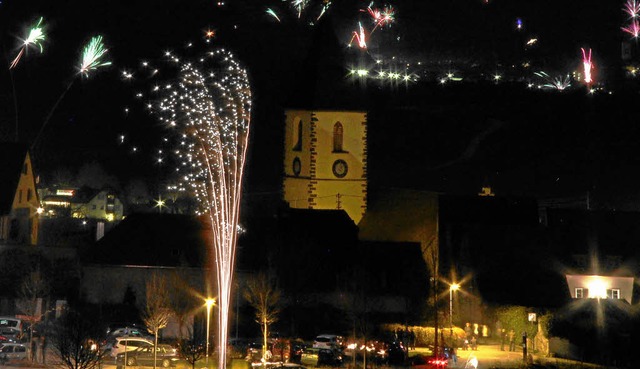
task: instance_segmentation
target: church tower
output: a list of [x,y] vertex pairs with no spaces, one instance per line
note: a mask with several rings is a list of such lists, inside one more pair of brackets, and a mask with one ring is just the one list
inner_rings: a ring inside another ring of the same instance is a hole
[[366,211],[367,197],[367,117],[365,112],[351,111],[285,110],[285,136],[284,179],[283,183],[284,199],[293,208],[318,209],[344,209],[357,225]]

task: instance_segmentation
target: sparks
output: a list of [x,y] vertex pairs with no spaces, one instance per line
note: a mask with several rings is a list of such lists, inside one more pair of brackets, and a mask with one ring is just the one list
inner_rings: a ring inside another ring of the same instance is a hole
[[43,52],[43,47],[42,43],[46,38],[44,31],[44,26],[42,25],[43,17],[40,17],[37,23],[30,28],[29,33],[27,37],[23,42],[20,50],[17,55],[11,63],[9,69],[15,68],[19,62],[25,51],[29,46],[33,45],[38,47],[41,53]]
[[592,54],[592,50],[590,48],[588,54],[588,56],[584,48],[581,48],[583,58],[582,58],[584,70],[584,82],[588,85],[592,83],[593,82],[592,77],[592,71],[593,65],[591,59]]
[[633,38],[637,39],[640,34],[640,23],[637,19],[633,19],[628,27],[622,27],[621,30],[631,35]]
[[569,75],[563,76],[559,76],[553,79],[550,75],[543,71],[538,72],[533,73],[539,77],[544,78],[547,83],[541,86],[545,88],[555,89],[559,91],[562,91],[571,86],[570,79]]
[[378,8],[372,8],[373,2],[365,9],[362,9],[359,11],[368,13],[370,16],[374,25],[372,29],[369,33],[372,34],[377,28],[382,27],[389,25],[395,21],[395,9],[391,6],[387,6],[382,9]]
[[79,68],[79,73],[88,76],[89,72],[94,71],[101,67],[110,65],[112,63],[110,61],[106,61],[101,59],[108,51],[105,47],[102,41],[102,36],[94,36],[84,48],[83,51],[81,61]]
[[[172,139],[164,140],[173,147],[170,151],[178,164],[176,171],[180,188],[190,192],[197,201],[198,209],[195,213],[208,219],[212,231],[211,248],[214,259],[210,265],[215,265],[218,297],[218,367],[224,367],[226,362],[228,330],[232,283],[234,270],[242,184],[249,134],[251,110],[251,92],[247,71],[239,64],[231,53],[219,48],[198,59],[176,58],[169,60],[168,66],[176,73],[162,72],[162,76],[175,75],[170,81],[154,81],[150,89],[155,90],[150,111],[171,134]],[[157,86],[168,86],[158,90]]]
[[627,0],[623,9],[624,12],[627,13],[630,18],[637,18],[640,13],[640,3],[639,3],[635,0]]

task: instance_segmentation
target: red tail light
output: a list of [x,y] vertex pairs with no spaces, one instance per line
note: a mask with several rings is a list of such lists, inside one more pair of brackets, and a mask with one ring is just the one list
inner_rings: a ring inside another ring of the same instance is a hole
[[439,359],[431,359],[430,361],[429,359],[429,364],[430,364],[438,366],[446,366],[447,364],[447,360]]

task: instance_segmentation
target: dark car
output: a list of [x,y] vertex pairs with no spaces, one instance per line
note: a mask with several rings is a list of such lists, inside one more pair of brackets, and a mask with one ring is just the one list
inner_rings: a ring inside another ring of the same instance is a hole
[[448,365],[448,361],[446,357],[426,356],[421,355],[417,355],[409,358],[411,369],[437,369],[446,368]]
[[[125,353],[126,355],[126,362],[127,366],[154,366],[154,349],[152,345],[148,347],[142,347],[130,352],[122,353],[117,354],[116,361],[116,365],[118,369],[122,368],[125,362]],[[156,366],[167,368],[168,367],[175,366],[178,359],[177,350],[169,345],[160,344],[157,348],[156,362]]]

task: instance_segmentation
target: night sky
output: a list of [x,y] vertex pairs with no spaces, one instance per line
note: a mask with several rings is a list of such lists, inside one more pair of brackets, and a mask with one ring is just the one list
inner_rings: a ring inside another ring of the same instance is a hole
[[[373,187],[406,187],[458,193],[476,193],[482,184],[491,184],[499,194],[534,196],[563,196],[589,191],[601,193],[602,203],[614,208],[640,209],[638,165],[640,161],[637,97],[637,85],[623,79],[620,43],[628,37],[619,28],[626,23],[621,1],[492,0],[488,5],[479,0],[390,1],[398,13],[393,26],[375,31],[367,53],[345,47],[359,19],[367,22],[366,13],[360,11],[371,2],[362,0],[334,1],[327,14],[314,26],[296,18],[282,1],[252,0],[226,0],[223,6],[212,0],[128,1],[98,1],[2,0],[0,7],[0,52],[8,62],[14,57],[28,26],[40,16],[44,16],[48,35],[43,54],[32,48],[10,76],[5,67],[0,71],[0,138],[11,141],[15,135],[14,90],[16,98],[20,141],[31,143],[50,109],[72,79],[77,79],[58,107],[33,154],[45,180],[56,168],[67,167],[74,170],[86,162],[97,161],[123,182],[139,176],[153,183],[167,171],[153,164],[153,151],[161,131],[133,97],[140,81],[122,81],[121,70],[135,70],[142,60],[159,60],[164,50],[182,50],[189,41],[203,46],[204,30],[216,29],[213,45],[223,45],[236,51],[249,70],[255,98],[247,187],[247,192],[276,192],[280,190],[283,109],[290,106],[346,107],[370,111],[370,175]],[[588,97],[584,87],[563,92],[526,90],[526,81],[537,70],[563,74],[580,67],[580,47],[593,48],[598,77],[607,92]],[[347,77],[350,65],[395,57],[396,66],[409,63],[414,69],[419,62],[436,67],[423,71],[422,80],[407,86],[364,85]],[[96,33],[104,36],[113,65],[86,78],[78,78],[75,69],[82,45]],[[488,82],[463,83],[456,86],[437,85],[438,68],[487,75],[498,72],[523,77],[498,85]],[[527,39],[539,38],[539,46],[526,52],[521,46]],[[264,13],[269,5],[280,12],[281,24]],[[524,73],[517,65],[529,59],[534,67]],[[523,20],[524,31],[514,30],[517,17]],[[335,100],[332,89],[350,97]],[[118,136],[126,133],[126,144],[118,145]],[[132,145],[141,148],[137,155],[130,152]],[[309,100],[298,99],[305,94],[313,95]]]

